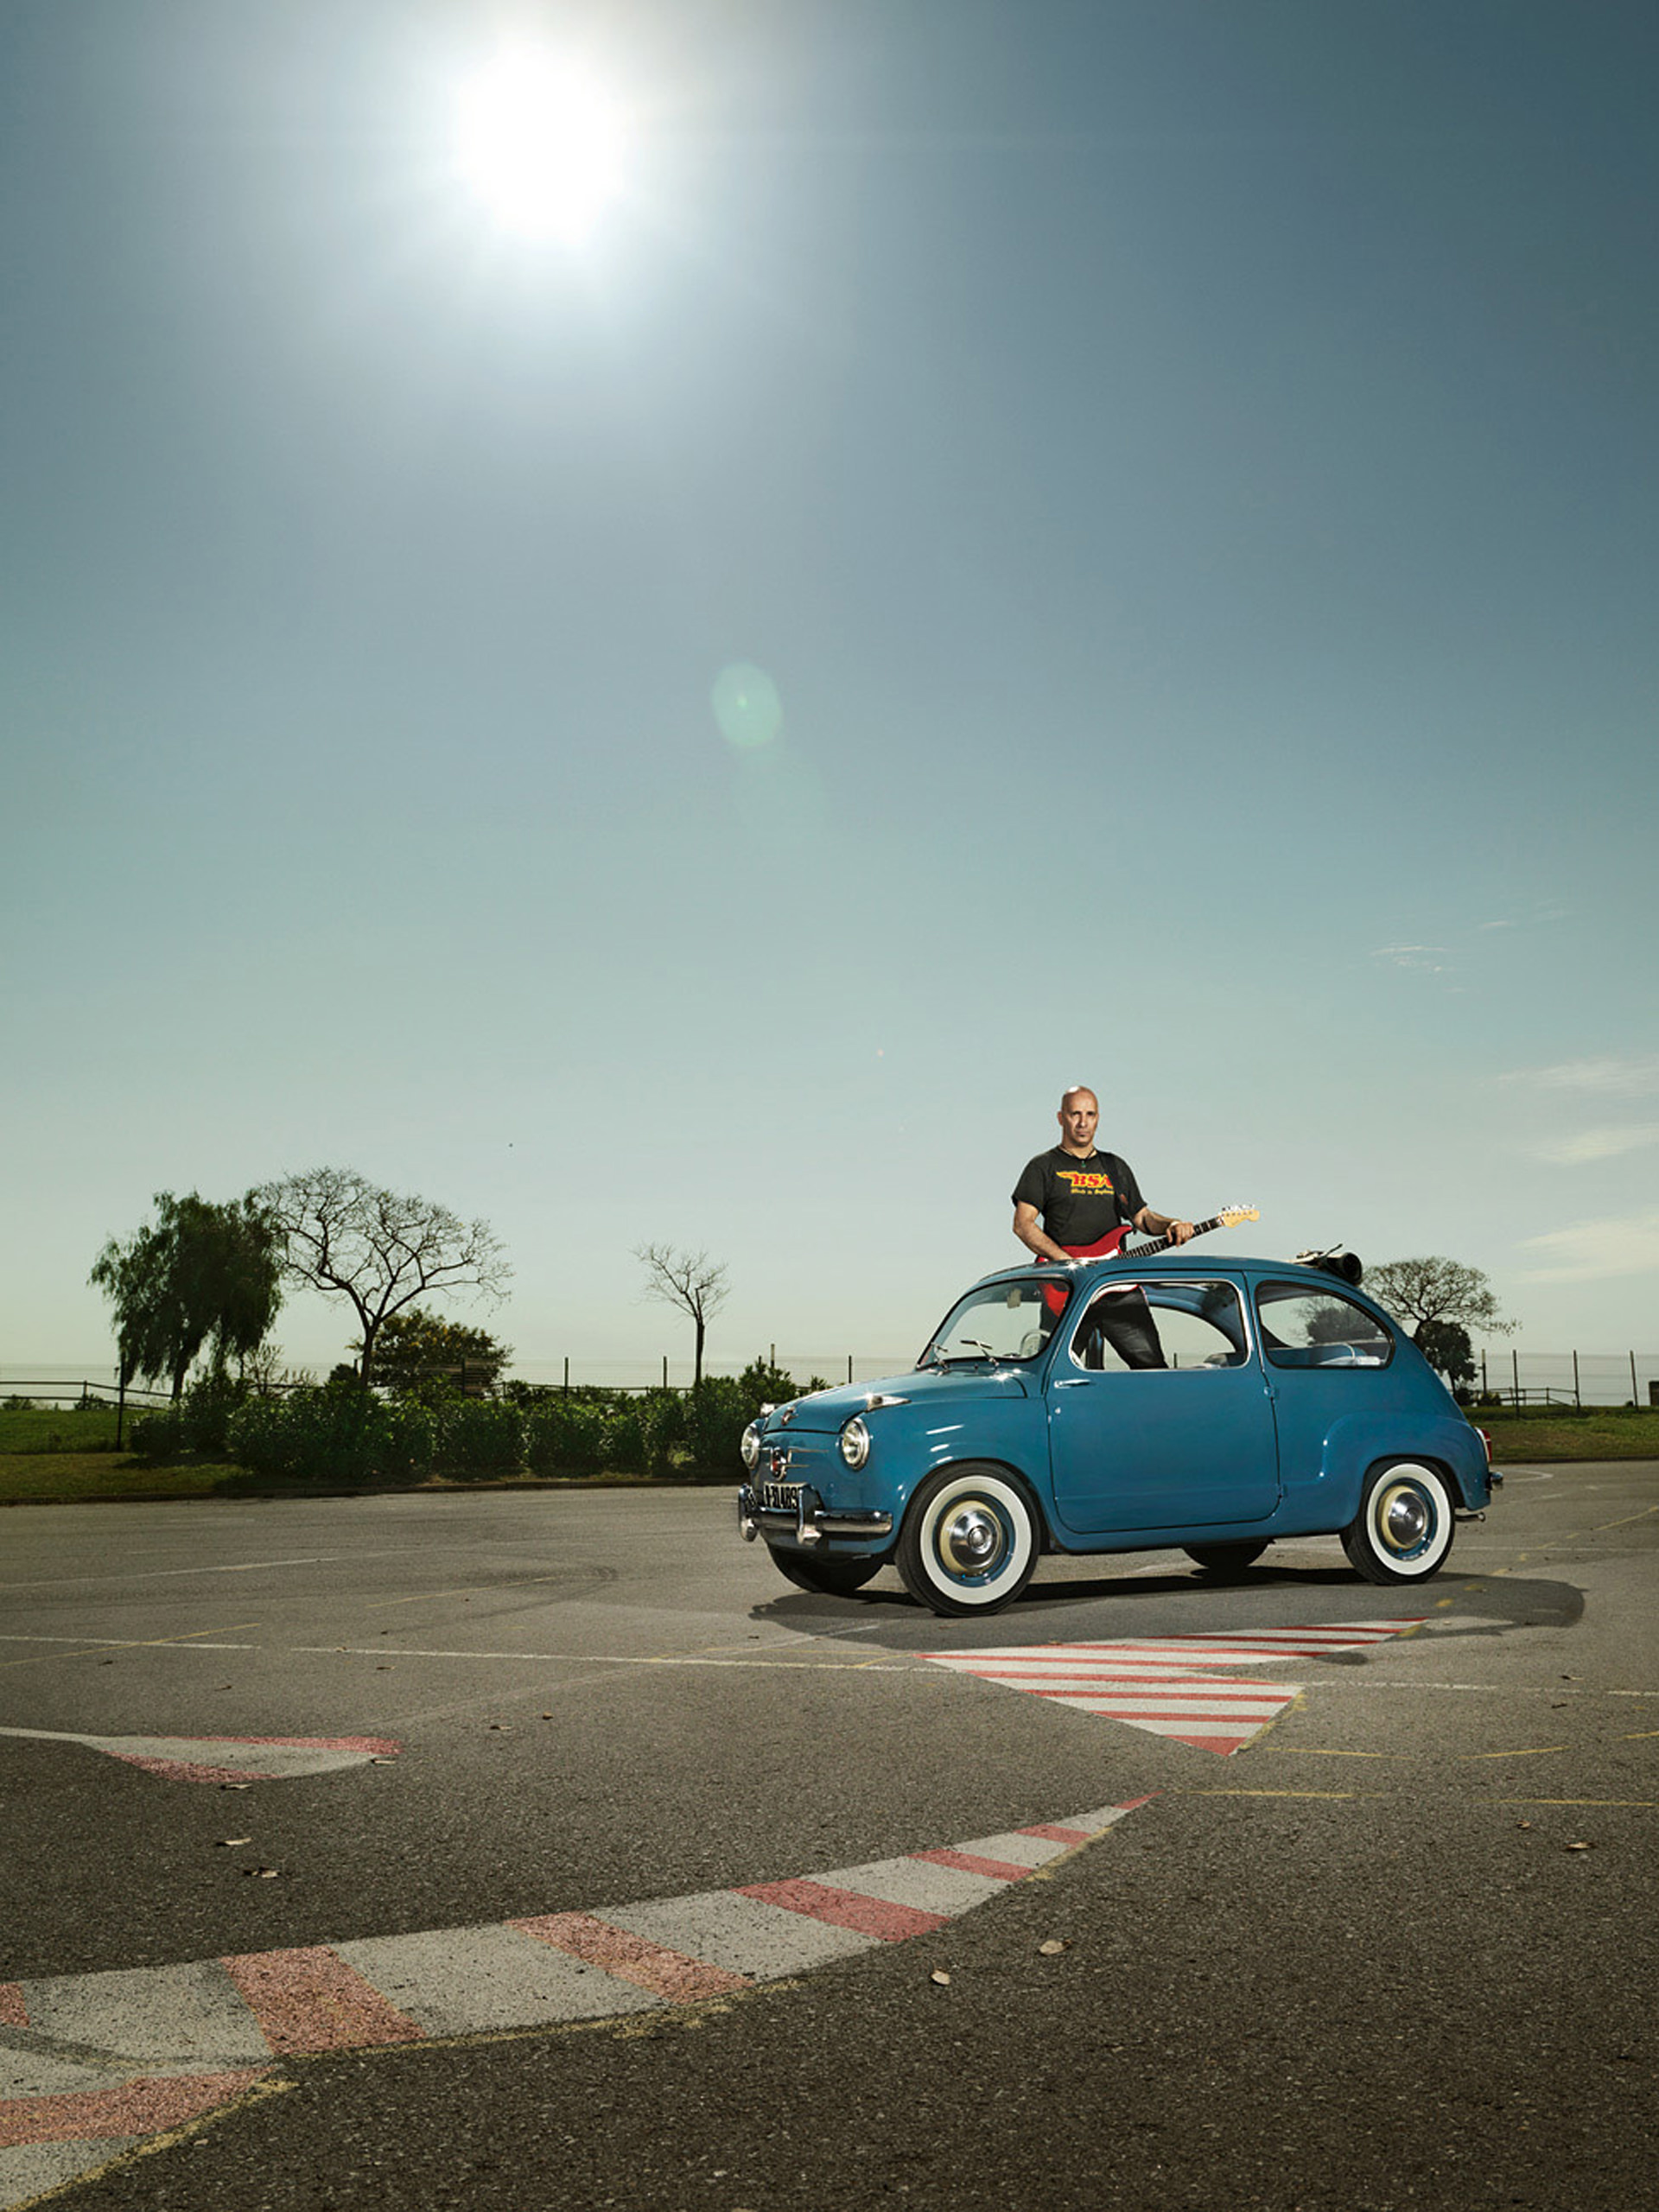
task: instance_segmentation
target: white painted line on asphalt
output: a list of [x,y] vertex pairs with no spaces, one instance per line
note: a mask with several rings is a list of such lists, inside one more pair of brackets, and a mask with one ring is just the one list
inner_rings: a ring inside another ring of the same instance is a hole
[[[11,1634],[0,1634],[0,1643],[43,1644],[56,1647],[69,1645],[95,1649],[135,1649],[173,1647],[175,1639],[161,1639],[155,1642],[122,1638]],[[175,1648],[192,1650],[251,1651],[266,1648],[255,1644],[203,1642],[193,1638],[188,1643],[179,1643]]]
[[615,1655],[480,1649],[455,1649],[405,1647],[384,1640],[369,1646],[308,1646],[166,1639],[146,1640],[39,1636],[0,1635],[0,1641],[79,1649],[155,1649],[244,1653],[266,1652],[286,1656],[358,1656],[390,1659],[480,1660],[542,1664],[781,1669],[859,1671],[908,1671],[908,1661],[845,1661],[774,1657],[758,1653],[749,1657],[711,1657],[696,1655]]
[[0,1584],[5,1593],[12,1596],[22,1591],[67,1588],[114,1581],[124,1586],[152,1580],[187,1578],[211,1573],[251,1572],[276,1567],[334,1563],[403,1556],[423,1547],[402,1546],[366,1552],[358,1551],[274,1561],[219,1563],[207,1562],[188,1567],[163,1570],[116,1571],[112,1573],[42,1579],[33,1582]]
[[771,1657],[759,1654],[745,1658],[722,1658],[689,1655],[620,1655],[467,1649],[448,1650],[404,1647],[383,1642],[369,1647],[250,1647],[284,1650],[297,1656],[355,1656],[389,1659],[478,1659],[579,1666],[740,1669],[817,1671],[911,1671],[905,1660],[874,1662]]

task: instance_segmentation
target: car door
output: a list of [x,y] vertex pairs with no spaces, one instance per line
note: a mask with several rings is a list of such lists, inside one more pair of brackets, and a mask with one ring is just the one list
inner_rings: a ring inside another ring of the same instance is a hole
[[[1270,1400],[1237,1283],[1217,1276],[1208,1280],[1146,1278],[1095,1294],[1056,1351],[1046,1380],[1051,1471],[1057,1515],[1067,1532],[1092,1535],[1258,1522],[1272,1516],[1279,1499],[1277,1448]],[[1143,1295],[1161,1366],[1129,1366],[1116,1347],[1122,1342],[1135,1357],[1135,1330],[1124,1325]]]
[[1258,1282],[1255,1294],[1257,1343],[1272,1384],[1283,1488],[1288,1512],[1300,1517],[1308,1500],[1328,1485],[1327,1444],[1345,1429],[1365,1436],[1401,1406],[1402,1390],[1394,1364],[1395,1340],[1380,1318],[1344,1294],[1342,1284],[1309,1287],[1305,1280]]

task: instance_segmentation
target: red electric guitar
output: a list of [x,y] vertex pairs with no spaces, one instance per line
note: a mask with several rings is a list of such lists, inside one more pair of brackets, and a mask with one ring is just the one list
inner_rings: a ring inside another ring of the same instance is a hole
[[[1074,1260],[1086,1260],[1115,1256],[1128,1259],[1136,1259],[1162,1251],[1175,1243],[1172,1234],[1149,1239],[1125,1247],[1124,1240],[1131,1234],[1132,1225],[1126,1224],[1113,1230],[1092,1243],[1080,1247],[1063,1246]],[[1222,1209],[1217,1214],[1193,1224],[1194,1236],[1260,1217],[1258,1210],[1252,1206],[1233,1206]],[[1063,1310],[1067,1294],[1057,1288],[1044,1291],[1045,1303],[1056,1315]],[[1037,1264],[1056,1264],[1039,1254]]]

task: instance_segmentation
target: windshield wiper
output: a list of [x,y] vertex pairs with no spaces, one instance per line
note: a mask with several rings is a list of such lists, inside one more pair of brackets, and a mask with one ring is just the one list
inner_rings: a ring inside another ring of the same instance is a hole
[[950,1364],[982,1357],[995,1363],[1003,1357],[994,1348],[980,1340],[964,1338],[959,1342],[969,1349],[946,1352],[941,1348],[936,1348],[938,1361],[939,1364]]

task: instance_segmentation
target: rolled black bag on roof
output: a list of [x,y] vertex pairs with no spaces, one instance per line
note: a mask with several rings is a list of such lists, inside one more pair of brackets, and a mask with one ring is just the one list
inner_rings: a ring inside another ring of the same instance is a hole
[[1359,1286],[1363,1277],[1363,1267],[1357,1255],[1339,1244],[1321,1251],[1306,1250],[1295,1255],[1297,1262],[1331,1273],[1352,1286]]

